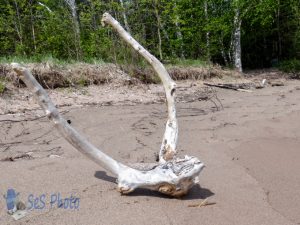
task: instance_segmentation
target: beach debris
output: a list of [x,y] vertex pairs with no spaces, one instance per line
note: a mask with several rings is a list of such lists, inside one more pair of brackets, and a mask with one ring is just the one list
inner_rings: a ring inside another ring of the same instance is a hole
[[248,92],[250,93],[254,91],[250,90],[251,86],[251,85],[246,83],[245,85],[245,83],[237,84],[239,83],[235,84],[216,84],[206,83],[202,83],[207,86],[220,88],[233,90],[238,91],[244,92]]
[[146,188],[152,190],[158,191],[167,195],[178,197],[187,194],[191,187],[197,184],[199,180],[198,176],[204,167],[204,165],[198,158],[191,156],[177,157],[177,151],[178,127],[176,114],[175,99],[176,84],[171,78],[162,63],[137,42],[110,14],[104,13],[102,19],[102,24],[111,26],[121,37],[124,41],[138,52],[153,68],[161,80],[164,88],[167,102],[168,117],[159,154],[159,160],[155,166],[144,163],[137,169],[128,166],[115,160],[90,143],[87,139],[78,133],[61,115],[49,97],[47,93],[34,77],[28,69],[16,63],[12,63],[14,70],[24,82],[28,88],[32,90],[39,104],[43,109],[48,118],[54,122],[55,126],[69,143],[73,145],[76,149],[101,166],[111,172],[118,177],[118,191],[122,194],[128,194],[138,188]]
[[215,202],[210,202],[209,203],[208,198],[205,199],[199,203],[195,204],[189,204],[188,207],[201,207],[205,206],[214,205],[217,203]]
[[267,83],[267,81],[268,80],[264,79],[260,82],[257,82],[259,83],[255,85],[256,90],[257,89],[261,89],[265,87],[266,87]]
[[52,154],[47,157],[51,158],[61,158],[61,156],[59,155]]
[[22,159],[26,159],[29,160],[35,158],[31,155],[33,154],[27,153],[23,153],[25,154],[21,154],[13,156],[6,157],[0,160],[1,161],[14,161]]
[[279,86],[284,86],[284,81],[282,80],[274,80],[270,81],[270,83],[272,87]]

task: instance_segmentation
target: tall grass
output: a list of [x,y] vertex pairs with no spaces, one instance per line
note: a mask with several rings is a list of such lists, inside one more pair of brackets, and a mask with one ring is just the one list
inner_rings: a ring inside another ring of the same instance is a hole
[[105,63],[102,59],[90,58],[86,59],[82,61],[78,61],[71,59],[69,60],[65,59],[61,59],[55,58],[50,55],[46,55],[40,56],[41,55],[37,55],[35,56],[29,56],[31,57],[25,56],[8,56],[0,57],[0,64],[10,63],[15,62],[27,64],[30,63],[46,63],[46,62],[54,65],[58,65],[62,66],[70,64],[82,63],[95,64],[101,64]]
[[211,63],[205,60],[197,59],[172,59],[171,61],[167,62],[167,66],[180,66],[187,67],[191,66],[196,67],[207,67],[211,65]]

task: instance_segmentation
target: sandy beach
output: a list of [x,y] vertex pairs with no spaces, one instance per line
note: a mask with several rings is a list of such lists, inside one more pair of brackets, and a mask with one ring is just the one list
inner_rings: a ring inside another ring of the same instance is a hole
[[[8,188],[13,188],[18,192],[21,201],[28,204],[28,196],[39,197],[44,194],[45,208],[29,210],[25,217],[17,221],[7,214],[5,199],[0,200],[0,224],[75,224],[136,225],[140,224],[239,225],[279,225],[300,224],[300,81],[288,80],[284,86],[267,87],[262,89],[255,89],[252,93],[240,92],[231,90],[217,89],[218,101],[182,101],[177,104],[179,125],[179,143],[178,147],[180,155],[194,155],[204,162],[205,167],[200,176],[200,186],[195,186],[188,195],[180,199],[172,198],[146,190],[138,190],[127,196],[117,192],[115,178],[93,162],[82,155],[62,138],[33,102],[24,107],[32,110],[23,110],[19,102],[10,101],[10,105],[15,103],[19,106],[14,113],[3,112],[0,116],[0,185],[1,195],[5,194]],[[107,104],[100,103],[76,105],[70,99],[59,107],[65,118],[71,121],[71,125],[98,147],[111,156],[126,164],[140,162],[154,162],[159,149],[166,120],[166,106],[162,101],[163,93],[160,88],[153,87],[149,90],[145,89],[135,96],[136,89],[119,91],[125,100],[115,105],[104,90],[97,97]],[[78,209],[65,209],[50,205],[51,196],[59,193],[62,198],[76,197],[80,199]],[[201,207],[190,207],[206,199],[213,204]],[[33,100],[24,91],[22,102]],[[59,94],[51,92],[51,97],[56,101]],[[195,92],[199,85],[190,85]],[[126,98],[136,102],[129,105]],[[149,96],[141,101],[139,96]],[[178,91],[178,99],[184,94]],[[84,94],[81,98],[88,99]]]

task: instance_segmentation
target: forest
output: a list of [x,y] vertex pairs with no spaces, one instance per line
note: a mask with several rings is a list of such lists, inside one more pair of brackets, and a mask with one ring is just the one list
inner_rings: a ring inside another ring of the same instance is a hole
[[108,12],[120,22],[129,33],[163,62],[175,62],[183,60],[197,60],[213,63],[243,71],[243,70],[273,67],[281,65],[294,69],[300,69],[300,0],[162,0],[42,0],[0,0],[0,57],[5,60],[14,57],[23,57],[35,60],[41,60],[46,57],[51,57],[61,60],[91,62],[95,60],[107,62],[130,64],[136,63],[137,58],[134,52],[123,43],[111,29],[101,25],[101,17],[104,12]]
[[0,0],[0,195],[0,224],[39,225],[101,224],[122,225],[216,225],[300,225],[300,15],[300,0]]

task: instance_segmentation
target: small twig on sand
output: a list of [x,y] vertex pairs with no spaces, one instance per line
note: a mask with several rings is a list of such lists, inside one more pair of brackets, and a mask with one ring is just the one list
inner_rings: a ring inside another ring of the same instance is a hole
[[[2,122],[10,122],[12,123],[25,122],[38,120],[46,117],[46,115],[41,115],[43,116],[39,116],[32,118],[27,118],[19,120],[15,120],[9,119],[0,120],[0,124]],[[62,111],[61,114],[65,114],[69,112],[69,110],[64,110],[66,111]]]
[[14,141],[16,142],[1,143],[0,142],[0,146],[5,146],[5,148],[8,144],[10,146],[13,145],[20,144],[23,142],[19,141]]
[[24,154],[13,156],[8,157],[1,159],[0,160],[1,161],[15,161],[19,159],[33,159],[33,156],[29,155],[31,154],[26,153]]
[[205,206],[214,205],[217,203],[215,202],[208,202],[208,198],[204,199],[202,202],[195,204],[189,204],[188,207],[200,207]]

